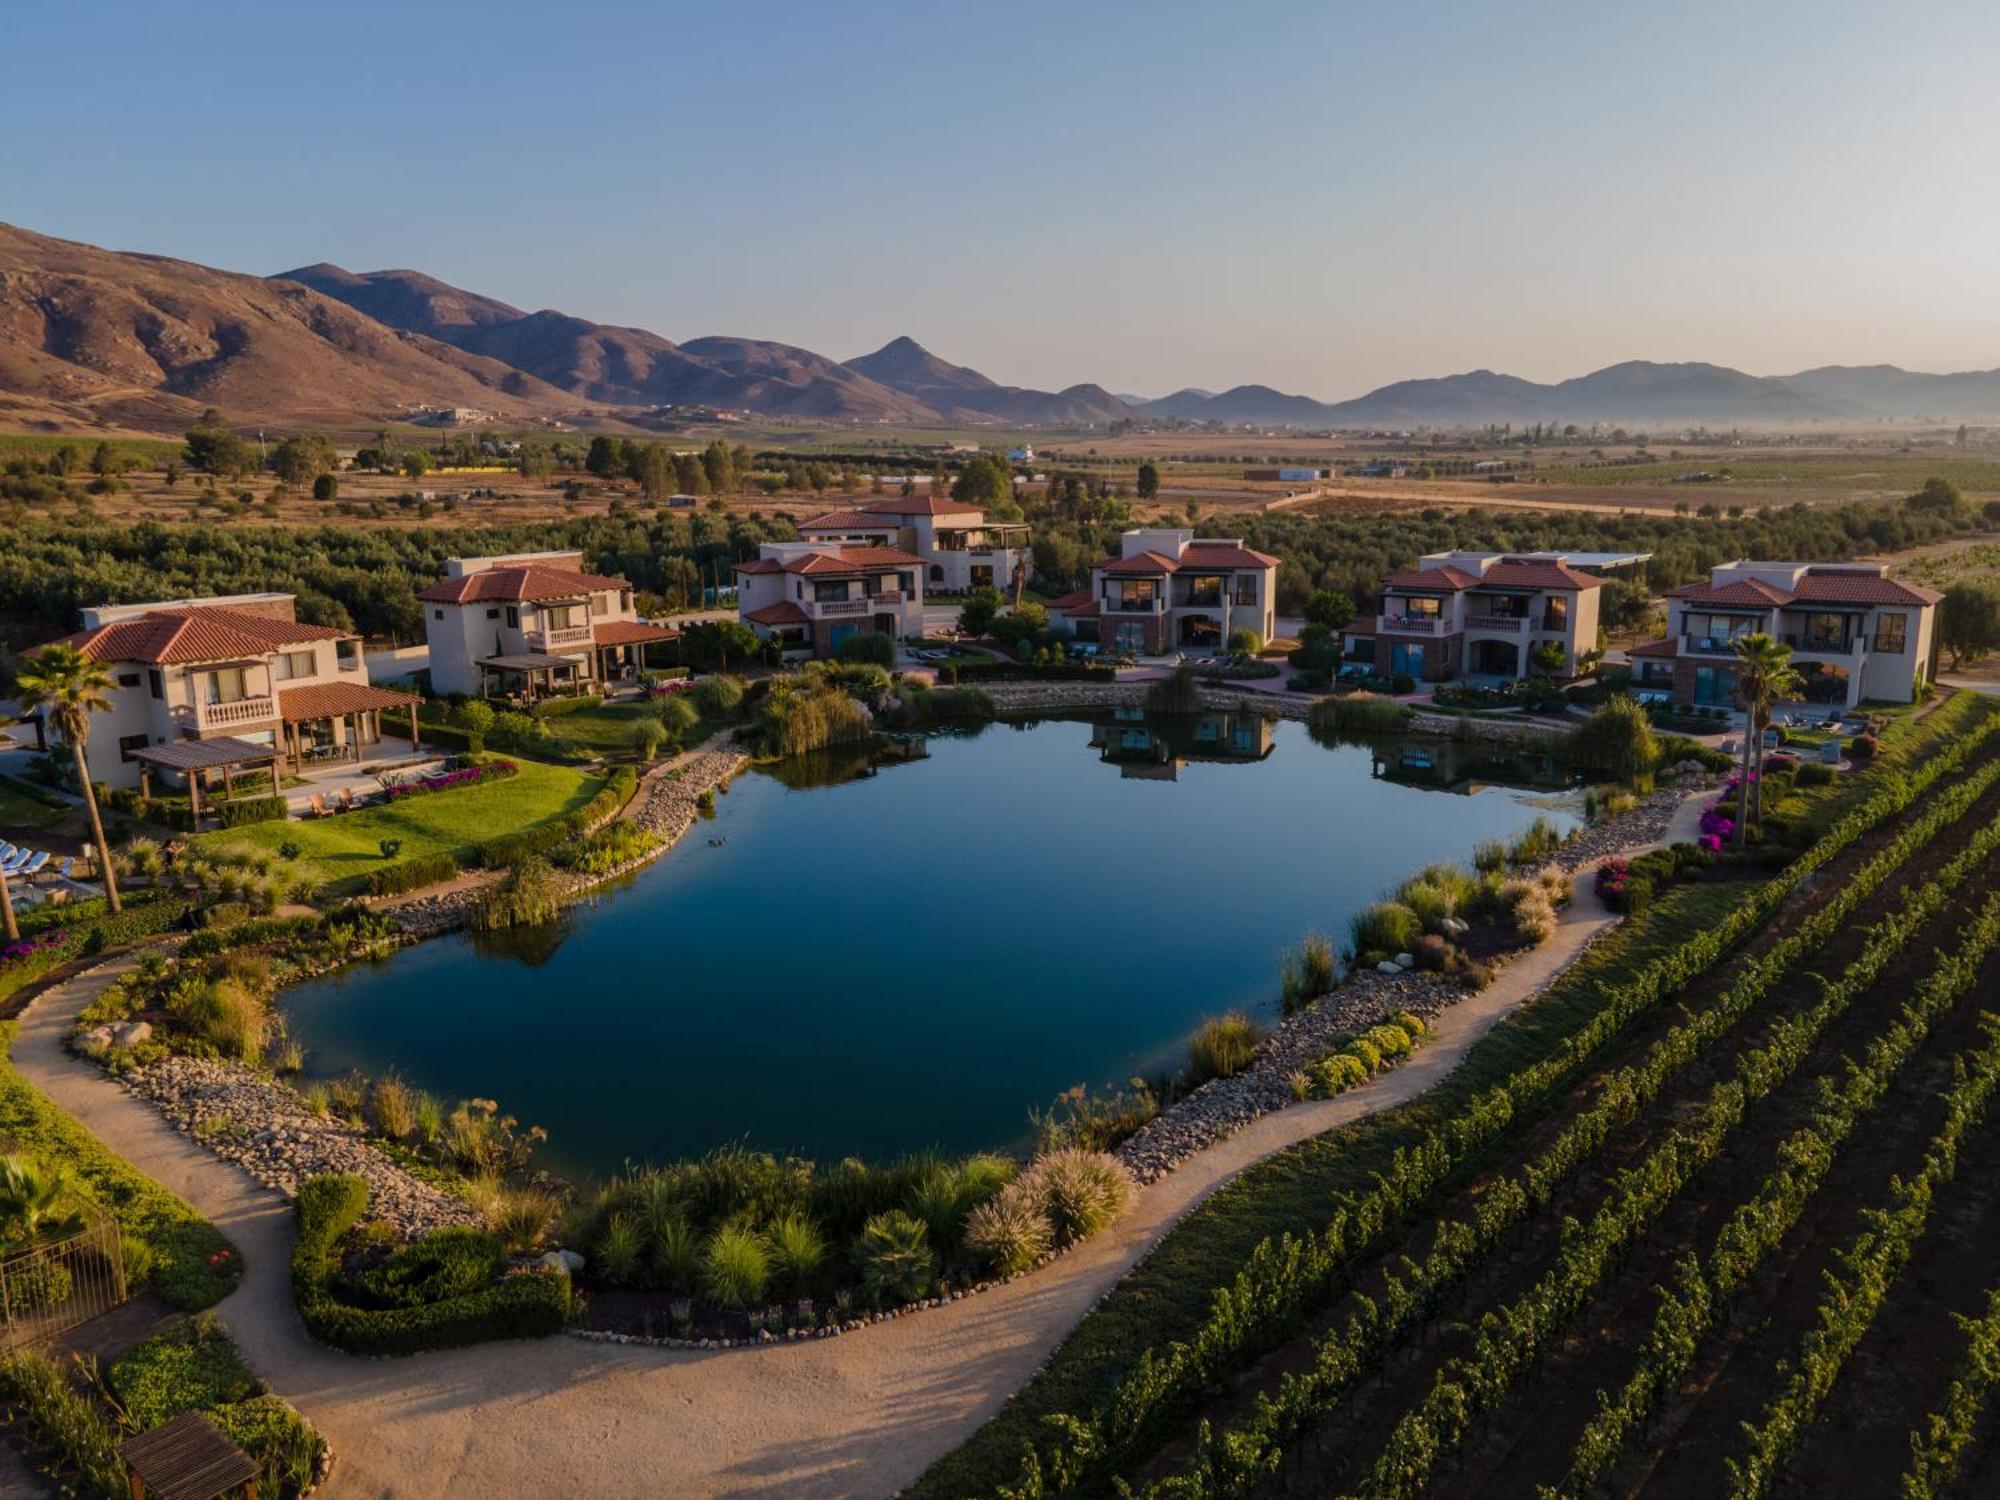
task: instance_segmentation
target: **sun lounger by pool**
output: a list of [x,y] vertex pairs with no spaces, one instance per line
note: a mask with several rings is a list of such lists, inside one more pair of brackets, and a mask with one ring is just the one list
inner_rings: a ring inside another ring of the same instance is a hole
[[50,863],[51,855],[46,851],[38,851],[21,866],[18,873],[27,878],[33,879]]

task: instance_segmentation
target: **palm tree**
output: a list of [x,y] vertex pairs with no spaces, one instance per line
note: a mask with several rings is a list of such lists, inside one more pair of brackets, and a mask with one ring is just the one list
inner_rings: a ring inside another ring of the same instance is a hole
[[48,1170],[32,1158],[16,1154],[0,1156],[0,1237],[33,1244],[49,1230],[64,1227],[75,1219],[65,1208],[69,1182],[60,1170]]
[[1752,784],[1757,784],[1756,813],[1761,818],[1761,770],[1763,762],[1763,737],[1774,701],[1797,693],[1802,687],[1802,678],[1790,665],[1791,649],[1762,632],[1736,638],[1731,645],[1738,659],[1736,697],[1745,708],[1749,722],[1744,747],[1735,843],[1742,845],[1746,836]]
[[87,809],[110,912],[122,911],[109,847],[105,835],[85,753],[92,714],[109,710],[110,673],[69,644],[59,643],[43,648],[20,673],[16,692],[24,709],[41,709],[74,755],[79,786]]
[[4,931],[6,938],[9,942],[19,941],[20,934],[11,895],[11,888],[4,869],[0,869],[0,919],[4,919]]

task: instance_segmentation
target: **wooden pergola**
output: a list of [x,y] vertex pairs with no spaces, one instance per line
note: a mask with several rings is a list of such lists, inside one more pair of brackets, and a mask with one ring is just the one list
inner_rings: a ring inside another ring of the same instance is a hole
[[192,1410],[170,1422],[126,1440],[118,1449],[128,1468],[132,1500],[212,1500],[240,1488],[248,1500],[256,1500],[260,1468],[257,1462],[220,1432],[204,1414]]
[[225,799],[234,797],[234,776],[240,770],[262,768],[269,773],[272,797],[281,795],[280,751],[277,747],[229,737],[203,740],[187,739],[133,749],[130,754],[140,765],[140,796],[151,797],[151,774],[156,770],[181,773],[188,785],[192,818],[198,830],[202,813],[202,794],[205,777],[211,771],[222,771]]

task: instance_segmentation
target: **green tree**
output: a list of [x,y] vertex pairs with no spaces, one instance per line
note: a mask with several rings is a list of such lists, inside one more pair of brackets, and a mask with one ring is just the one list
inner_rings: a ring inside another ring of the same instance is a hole
[[643,494],[652,499],[661,499],[673,494],[678,475],[674,456],[664,443],[649,443],[644,446],[639,458],[636,477]]
[[322,434],[313,433],[289,436],[278,444],[272,455],[272,469],[286,484],[304,484],[334,468],[335,456],[331,442]]
[[1926,480],[1918,492],[1908,497],[1906,503],[1909,509],[1954,517],[1965,514],[1967,506],[1961,491],[1951,480],[1940,477],[1933,477]]
[[548,442],[530,441],[522,443],[517,459],[517,467],[523,477],[536,480],[546,480],[554,475],[556,464],[554,448]]
[[986,634],[1005,603],[1004,598],[996,588],[984,587],[972,591],[960,611],[959,627],[962,632],[976,636]]
[[1798,694],[1803,681],[1790,663],[1791,649],[1760,632],[1736,638],[1732,644],[1737,660],[1736,698],[1745,709],[1749,722],[1744,745],[1735,842],[1740,846],[1746,839],[1750,798],[1755,790],[1757,815],[1761,817],[1761,778],[1764,730],[1768,727],[1774,702]]
[[337,500],[339,485],[337,476],[331,472],[322,472],[313,479],[312,492],[313,498],[317,501],[325,502]]
[[1307,621],[1324,627],[1331,632],[1341,631],[1353,621],[1355,610],[1352,600],[1347,594],[1335,590],[1321,589],[1313,592],[1302,611],[1303,618]]
[[1158,495],[1160,487],[1160,474],[1156,465],[1150,461],[1140,463],[1137,471],[1136,486],[1136,494],[1141,501],[1151,501]]
[[79,1216],[68,1207],[69,1181],[60,1169],[50,1169],[26,1155],[10,1154],[0,1157],[0,1239],[19,1245],[32,1245],[53,1231],[70,1228],[79,1222]]
[[734,453],[729,444],[717,438],[706,446],[699,457],[711,491],[718,494],[731,493],[739,486]]
[[68,644],[58,642],[44,648],[23,669],[17,683],[17,696],[24,711],[40,711],[73,753],[79,790],[85,802],[110,912],[123,911],[113,865],[85,752],[93,714],[109,711],[112,679],[107,669]]
[[412,478],[420,478],[429,473],[432,467],[431,456],[427,450],[420,448],[413,448],[402,456],[400,465],[404,476]]
[[233,432],[216,409],[210,408],[184,434],[184,456],[189,466],[206,473],[229,478],[237,477],[254,467],[255,461],[251,445]]
[[601,479],[616,478],[625,472],[625,458],[619,439],[599,434],[591,439],[584,465],[587,472]]
[[1629,782],[1651,769],[1658,757],[1658,745],[1646,712],[1631,697],[1621,694],[1609,699],[1606,704],[1570,733],[1565,748],[1570,759],[1582,767]]
[[1968,579],[1951,585],[1944,592],[1938,625],[1940,643],[1951,655],[1954,671],[1968,662],[1976,661],[2000,647],[2000,583]]
[[93,451],[90,462],[92,472],[102,477],[114,477],[123,471],[125,465],[122,459],[109,442],[100,440]]
[[711,492],[706,468],[698,454],[680,454],[675,457],[676,482],[680,493],[695,496],[704,496]]
[[971,505],[992,506],[1013,498],[1012,472],[1002,459],[981,455],[970,460],[961,471],[951,490],[951,498]]

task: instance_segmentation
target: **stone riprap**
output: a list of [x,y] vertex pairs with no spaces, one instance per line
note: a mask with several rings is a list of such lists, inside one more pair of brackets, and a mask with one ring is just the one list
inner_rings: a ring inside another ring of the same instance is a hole
[[400,1238],[410,1238],[448,1225],[480,1223],[478,1214],[465,1202],[419,1180],[367,1142],[359,1130],[333,1117],[315,1115],[296,1092],[238,1064],[170,1055],[133,1071],[122,1080],[130,1090],[153,1103],[179,1129],[221,1156],[242,1166],[255,1179],[292,1197],[304,1181],[326,1174],[352,1174],[368,1182],[371,1218],[387,1222]]

